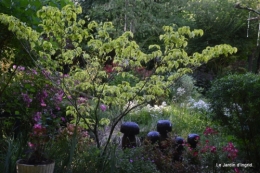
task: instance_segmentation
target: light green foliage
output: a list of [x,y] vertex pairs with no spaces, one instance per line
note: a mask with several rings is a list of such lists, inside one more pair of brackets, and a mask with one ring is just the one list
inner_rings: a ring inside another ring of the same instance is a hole
[[10,16],[4,14],[0,14],[1,22],[2,23],[6,25],[9,25],[8,29],[16,34],[17,38],[20,39],[28,40],[30,42],[36,42],[39,36],[37,32],[31,29],[33,28],[26,26],[26,24],[22,22],[18,19],[16,17]]
[[[111,117],[111,124],[114,128],[118,122],[133,109],[159,96],[167,95],[166,89],[178,78],[187,73],[192,72],[192,68],[206,62],[223,54],[228,55],[236,52],[236,49],[228,45],[220,45],[213,47],[208,47],[201,53],[196,53],[189,55],[185,52],[185,48],[188,44],[188,39],[204,34],[202,30],[195,30],[191,31],[189,27],[184,27],[176,29],[172,26],[164,26],[163,29],[165,33],[160,36],[160,40],[164,43],[164,50],[157,45],[149,46],[154,49],[149,53],[142,52],[138,44],[134,41],[132,32],[126,32],[116,38],[110,37],[110,31],[113,30],[113,25],[109,22],[99,24],[93,21],[88,23],[86,28],[82,19],[78,19],[77,16],[82,10],[80,6],[74,6],[68,5],[59,10],[57,7],[45,6],[36,13],[40,21],[41,31],[37,32],[13,17],[4,14],[0,14],[0,22],[8,25],[10,30],[14,32],[18,38],[27,39],[30,43],[32,51],[37,58],[36,65],[49,69],[53,72],[66,64],[71,65],[71,70],[68,77],[65,77],[61,85],[67,94],[69,101],[71,105],[68,109],[67,113],[76,115],[76,122],[84,122],[94,133],[99,147],[98,127],[107,122],[102,115],[103,113],[99,108],[100,104],[106,104],[109,111],[118,110]],[[159,61],[151,71],[151,74],[145,77],[138,77],[139,80],[133,85],[123,78],[130,73],[124,70],[126,60],[130,69],[134,70],[142,67],[141,63],[150,61],[155,58],[159,58]],[[117,64],[112,73],[107,73],[104,68],[104,57],[113,50],[115,51],[114,63]],[[73,61],[78,57],[84,58],[85,66],[80,68],[78,64]],[[121,83],[111,83],[114,79],[114,75],[121,75],[122,79]],[[86,101],[80,104],[77,103],[80,94],[84,96]],[[129,103],[132,99],[136,101],[137,105],[130,108]],[[164,76],[167,72],[174,72],[167,78]],[[51,56],[55,55],[53,60]],[[113,131],[113,127],[110,134],[110,136]],[[86,49],[82,47],[86,45]]]
[[[25,25],[29,26],[35,30],[40,30],[38,25],[40,21],[37,17],[36,12],[41,9],[43,5],[53,6],[57,7],[61,9],[63,7],[68,4],[72,4],[71,0],[0,0],[0,12],[20,19],[18,21],[22,21],[21,25]],[[23,48],[28,45],[21,45],[21,41],[22,40],[18,41],[16,36],[9,31],[10,29],[14,29],[12,25],[9,26],[9,30],[5,24],[1,24],[0,39],[1,44],[0,45],[0,51],[1,53],[0,58],[1,60],[5,58],[9,60],[12,58],[12,62],[14,62],[18,65],[28,66],[32,66],[32,62]],[[7,20],[14,25],[18,24],[16,20],[11,17]],[[29,33],[24,37],[29,37],[33,35],[33,33]],[[21,29],[21,32],[30,32],[30,30],[25,30]],[[32,41],[31,44],[35,44]],[[33,46],[35,45],[30,45]],[[10,51],[11,48],[11,53]]]

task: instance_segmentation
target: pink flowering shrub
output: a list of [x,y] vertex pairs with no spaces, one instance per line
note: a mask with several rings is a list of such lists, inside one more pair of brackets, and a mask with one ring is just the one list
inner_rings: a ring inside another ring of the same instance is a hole
[[225,146],[223,147],[223,151],[226,153],[228,158],[232,161],[233,161],[237,158],[238,150],[237,150],[232,142],[230,142]]
[[29,134],[29,138],[28,145],[30,149],[28,153],[28,162],[32,164],[38,163],[42,163],[47,161],[47,157],[45,151],[47,143],[54,139],[60,126],[61,122],[65,121],[65,117],[62,116],[61,107],[64,106],[64,91],[60,88],[61,84],[62,77],[57,74],[53,75],[49,71],[43,70],[33,69],[27,68],[20,66],[16,67],[14,64],[13,74],[14,72],[15,74],[12,80],[9,84],[3,96],[3,101],[6,103],[4,108],[7,112],[8,109],[12,114],[21,119],[20,129],[27,134]]
[[[216,167],[217,164],[230,163],[234,162],[237,157],[238,151],[232,142],[228,142],[224,147],[222,143],[227,143],[223,141],[223,137],[221,137],[218,131],[213,128],[209,127],[206,127],[206,128],[201,136],[201,137],[196,148],[194,149],[190,148],[190,147],[187,143],[185,146],[185,151],[183,156],[184,160],[187,164],[191,164],[198,165],[203,171],[214,172],[215,172],[219,169],[223,169],[224,168]],[[232,167],[224,169],[233,169],[237,171],[239,171],[239,169],[235,167]]]
[[80,126],[77,126],[73,124],[67,123],[66,127],[61,127],[59,130],[58,140],[59,139],[65,138],[68,139],[72,139],[75,131],[76,133],[76,137],[78,142],[79,148],[83,148],[85,144],[86,145],[90,145],[95,143],[94,142],[93,139],[91,139],[89,134],[87,130]]

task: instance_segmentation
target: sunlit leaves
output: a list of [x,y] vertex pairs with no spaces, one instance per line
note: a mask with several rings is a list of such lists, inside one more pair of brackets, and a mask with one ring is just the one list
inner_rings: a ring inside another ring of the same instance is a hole
[[[115,38],[111,36],[111,32],[114,28],[111,22],[100,23],[90,22],[86,25],[84,20],[76,18],[81,12],[81,7],[68,5],[61,9],[49,6],[45,6],[36,14],[41,20],[41,32],[40,34],[25,25],[15,18],[4,15],[0,20],[4,24],[9,25],[9,29],[15,33],[18,37],[29,41],[32,46],[31,48],[38,57],[38,65],[51,71],[61,71],[65,65],[69,66],[70,70],[68,77],[64,78],[62,86],[65,92],[70,94],[72,98],[77,99],[79,96],[84,97],[88,100],[86,104],[82,103],[67,107],[67,114],[75,116],[81,115],[82,119],[91,124],[103,125],[110,122],[99,115],[98,108],[99,104],[105,104],[119,109],[123,107],[130,101],[134,100],[138,103],[143,103],[160,96],[167,96],[167,87],[184,74],[192,72],[192,68],[208,61],[223,54],[226,55],[236,52],[236,49],[228,45],[221,45],[213,47],[208,47],[200,53],[195,53],[190,55],[185,51],[190,39],[203,34],[203,30],[195,30],[191,31],[189,27],[183,27],[176,29],[172,26],[163,26],[164,33],[158,38],[165,44],[161,46],[154,44],[149,46],[150,53],[144,53],[134,39],[133,33],[128,31]],[[155,63],[151,70],[146,70],[143,64],[153,60]],[[107,60],[111,60],[111,63],[104,64]],[[130,80],[135,80],[131,84]],[[121,114],[125,110],[120,110]],[[120,77],[120,80],[115,80]]]
[[24,23],[23,23],[16,18],[12,16],[9,16],[5,14],[0,14],[0,22],[6,25],[8,25],[8,29],[16,34],[17,38],[19,39],[23,39],[28,40],[32,42],[33,42],[37,41],[39,34],[35,31],[33,30]]

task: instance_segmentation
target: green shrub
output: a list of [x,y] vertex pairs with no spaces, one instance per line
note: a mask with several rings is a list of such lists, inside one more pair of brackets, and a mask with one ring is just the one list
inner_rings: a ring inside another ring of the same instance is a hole
[[182,103],[186,101],[191,97],[192,97],[196,98],[200,96],[199,91],[198,93],[199,88],[197,88],[194,84],[195,81],[194,80],[190,75],[184,75],[178,79],[169,89],[170,91],[169,98],[173,100],[176,103]]
[[213,82],[210,90],[208,94],[208,97],[210,100],[213,113],[212,119],[219,122],[228,129],[230,134],[235,136],[240,144],[240,148],[245,152],[245,156],[244,161],[250,162],[257,167],[260,166],[257,162],[260,158],[260,149],[259,151],[260,143],[260,130],[259,126],[260,118],[260,76],[255,74],[247,73],[249,74],[239,74],[229,75]]

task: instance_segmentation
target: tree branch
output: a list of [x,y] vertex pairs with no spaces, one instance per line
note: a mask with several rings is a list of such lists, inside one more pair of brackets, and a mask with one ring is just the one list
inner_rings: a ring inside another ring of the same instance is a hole
[[[238,1],[235,5],[235,8],[242,9],[244,9],[248,11],[251,11],[257,14],[258,15],[260,15],[260,12],[249,7],[245,6],[241,6],[241,5]],[[260,17],[256,17],[256,19],[260,19]],[[256,20],[254,19],[250,18],[253,20]]]

